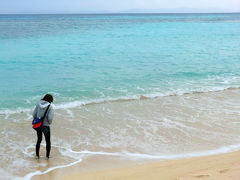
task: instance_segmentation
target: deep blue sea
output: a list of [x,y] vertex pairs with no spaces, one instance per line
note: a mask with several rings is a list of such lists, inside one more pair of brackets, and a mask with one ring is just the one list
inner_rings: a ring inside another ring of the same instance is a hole
[[114,99],[138,98],[142,96],[152,97],[188,93],[199,91],[215,91],[240,86],[240,14],[121,14],[103,15],[0,15],[0,112],[12,111],[30,108],[46,93],[53,93],[56,106],[75,106],[84,103]]

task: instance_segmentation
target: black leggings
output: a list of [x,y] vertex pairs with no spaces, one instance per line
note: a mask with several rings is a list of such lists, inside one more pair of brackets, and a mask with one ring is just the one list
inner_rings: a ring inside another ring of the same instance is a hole
[[39,152],[40,146],[42,139],[42,133],[44,134],[46,142],[46,157],[48,157],[49,158],[51,146],[50,135],[50,128],[48,126],[44,126],[42,129],[37,131],[37,138],[38,136],[36,147],[36,156],[39,156]]

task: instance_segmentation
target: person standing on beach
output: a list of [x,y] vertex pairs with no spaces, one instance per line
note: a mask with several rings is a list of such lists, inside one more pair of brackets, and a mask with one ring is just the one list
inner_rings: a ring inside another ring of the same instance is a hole
[[46,110],[47,110],[47,112],[45,117],[43,120],[43,128],[42,128],[39,130],[37,130],[37,134],[36,153],[36,159],[38,159],[40,158],[39,154],[40,146],[42,139],[42,134],[44,134],[46,142],[46,159],[49,159],[50,152],[51,148],[50,131],[50,124],[52,123],[54,112],[53,113],[53,108],[51,104],[53,101],[53,96],[49,94],[46,94],[40,101],[36,106],[33,112],[33,118],[42,117],[43,117]]

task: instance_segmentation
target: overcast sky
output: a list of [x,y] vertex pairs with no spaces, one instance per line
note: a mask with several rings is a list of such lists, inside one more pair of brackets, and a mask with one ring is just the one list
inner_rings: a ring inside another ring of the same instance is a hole
[[146,10],[157,9],[174,9],[181,8],[184,12],[184,9],[198,9],[202,10],[206,9],[211,11],[211,9],[215,10],[220,9],[218,10],[240,11],[240,0],[0,0],[0,14],[5,13],[51,13],[64,13],[68,12],[70,13],[93,12],[102,12],[106,11],[113,12],[118,12],[125,11],[133,9],[142,9]]

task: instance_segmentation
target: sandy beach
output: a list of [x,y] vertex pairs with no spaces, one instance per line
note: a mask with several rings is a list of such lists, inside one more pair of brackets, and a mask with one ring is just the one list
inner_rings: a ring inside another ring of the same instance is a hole
[[58,179],[61,180],[75,180],[79,179],[90,180],[128,180],[137,180],[144,179],[153,180],[189,180],[200,179],[223,180],[240,180],[240,151],[223,154],[210,156],[200,157],[186,159],[172,160],[161,162],[156,162],[141,164],[123,168],[113,169],[101,171],[94,171],[78,173],[72,174],[70,173]]

